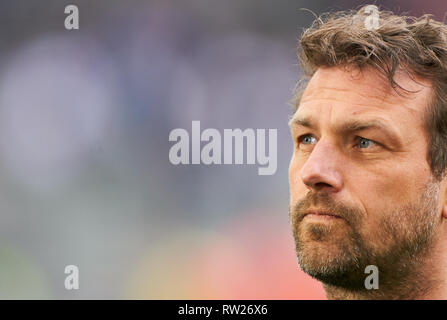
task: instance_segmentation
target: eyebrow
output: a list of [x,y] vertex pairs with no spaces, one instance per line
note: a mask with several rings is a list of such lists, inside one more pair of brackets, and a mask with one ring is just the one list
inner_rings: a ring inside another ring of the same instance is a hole
[[[336,126],[335,132],[340,133],[351,133],[360,131],[368,129],[378,129],[390,138],[395,143],[400,144],[399,134],[394,131],[381,121],[374,119],[369,120],[352,120],[346,121]],[[318,129],[318,126],[314,120],[310,117],[296,117],[289,120],[289,126],[297,125],[313,129]]]

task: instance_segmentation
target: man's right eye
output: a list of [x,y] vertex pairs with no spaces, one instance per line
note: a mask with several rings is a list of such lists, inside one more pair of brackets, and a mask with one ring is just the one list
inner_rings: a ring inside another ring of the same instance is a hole
[[305,134],[307,135],[303,135],[298,138],[298,143],[301,144],[310,145],[316,142],[316,138],[313,136],[309,134]]

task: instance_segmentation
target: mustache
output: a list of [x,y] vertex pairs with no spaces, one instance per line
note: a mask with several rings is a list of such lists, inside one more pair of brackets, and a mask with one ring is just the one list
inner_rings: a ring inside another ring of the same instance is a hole
[[358,225],[365,215],[361,209],[348,205],[336,202],[329,193],[322,193],[308,192],[303,199],[299,200],[292,206],[289,205],[289,213],[290,217],[294,223],[299,223],[304,217],[310,209],[315,209],[336,215],[344,219],[349,225]]

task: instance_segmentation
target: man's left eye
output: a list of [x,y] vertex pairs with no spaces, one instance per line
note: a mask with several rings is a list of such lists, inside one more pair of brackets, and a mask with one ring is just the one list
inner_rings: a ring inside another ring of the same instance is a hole
[[374,141],[366,138],[360,137],[359,136],[358,144],[359,148],[368,148],[376,144],[378,144]]

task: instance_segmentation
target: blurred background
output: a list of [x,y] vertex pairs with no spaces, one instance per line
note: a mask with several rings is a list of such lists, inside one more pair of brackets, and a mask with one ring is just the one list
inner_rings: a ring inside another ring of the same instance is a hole
[[[371,3],[363,1],[295,0],[248,0],[118,1],[114,0],[78,1],[47,1],[4,0],[0,4],[0,299],[325,299],[322,285],[299,270],[288,218],[288,162],[293,150],[287,123],[291,111],[287,103],[301,74],[297,65],[296,45],[303,28],[309,26],[314,18],[304,7],[316,13],[352,9]],[[202,128],[278,129],[278,169],[273,176],[258,176],[257,165],[172,165],[167,157],[173,142],[168,141],[170,130],[183,128],[190,132],[192,120],[200,120]],[[373,1],[381,8],[418,16],[429,12],[442,21],[447,10],[447,4],[438,0]],[[66,30],[64,7],[73,3],[79,7],[79,30]],[[64,268],[72,264],[79,267],[79,290],[66,290]]]

